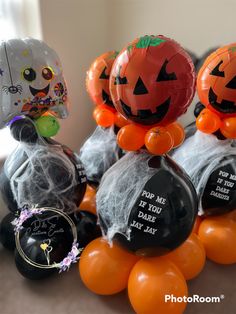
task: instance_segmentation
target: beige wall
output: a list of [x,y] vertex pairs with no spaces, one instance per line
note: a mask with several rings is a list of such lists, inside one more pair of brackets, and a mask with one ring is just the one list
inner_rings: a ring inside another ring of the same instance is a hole
[[[74,148],[78,148],[82,141],[87,136],[94,126],[91,116],[92,105],[85,90],[84,80],[86,71],[90,63],[97,55],[110,49],[120,49],[129,41],[138,36],[145,34],[164,34],[177,40],[185,47],[200,55],[209,48],[231,42],[236,41],[235,22],[236,0],[123,0],[40,0],[43,37],[51,46],[55,48],[61,57],[64,67],[72,103],[70,118],[62,122],[62,130],[57,138]],[[186,123],[193,119],[188,116]]]

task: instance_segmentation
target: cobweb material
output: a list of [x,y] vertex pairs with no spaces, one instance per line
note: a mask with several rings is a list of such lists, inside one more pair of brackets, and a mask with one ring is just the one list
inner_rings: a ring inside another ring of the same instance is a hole
[[[202,194],[204,190],[209,177],[214,170],[219,164],[223,157],[232,155],[236,156],[235,143],[233,140],[218,140],[216,136],[212,135],[207,135],[199,131],[197,131],[194,135],[185,140],[185,142],[177,149],[173,153],[172,157],[178,164],[184,168],[184,169],[190,177],[196,189],[199,198],[201,201]],[[203,212],[200,200],[199,204],[199,215],[203,215]]]
[[94,182],[99,183],[103,175],[114,163],[118,161],[120,149],[117,144],[116,139],[116,135],[114,131],[113,127],[107,128],[102,128],[98,126],[90,137],[86,141],[82,147],[80,151],[80,159],[85,169],[87,178],[90,181]]
[[[29,144],[21,142],[17,148],[6,160],[3,171],[9,180],[14,199],[15,199],[19,208],[26,204],[30,204],[32,206],[52,206],[61,209],[66,212],[71,212],[76,209],[77,189],[80,183],[78,173],[79,171],[65,153],[60,145],[53,145],[46,143],[42,139],[35,144]],[[77,167],[80,168],[79,161]]]
[[126,235],[128,239],[130,231],[127,227],[130,213],[135,203],[146,183],[153,175],[159,171],[159,169],[150,168],[148,162],[151,157],[148,153],[142,151],[140,152],[129,152],[117,162],[104,174],[99,187],[96,198],[98,216],[102,217],[102,220],[105,224],[106,232],[103,231],[110,243],[111,243],[113,237],[117,232]]

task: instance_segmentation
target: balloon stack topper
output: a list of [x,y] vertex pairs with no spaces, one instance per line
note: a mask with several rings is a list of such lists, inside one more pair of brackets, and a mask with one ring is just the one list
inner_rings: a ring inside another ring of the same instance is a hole
[[218,49],[212,53],[210,55],[205,61],[199,72],[197,80],[197,90],[201,102],[206,108],[202,110],[196,121],[196,125],[199,130],[205,133],[210,134],[220,131],[224,138],[229,139],[236,139],[236,60],[236,42]]
[[136,151],[145,146],[150,153],[157,155],[165,154],[173,148],[180,145],[184,139],[184,133],[183,129],[179,124],[175,122],[179,116],[185,113],[193,98],[195,90],[195,77],[194,66],[190,57],[176,41],[163,36],[145,36],[135,40],[126,46],[118,55],[112,67],[110,78],[110,90],[113,102],[117,111],[133,123],[121,128],[117,136],[119,146],[125,150],[130,151]]
[[93,116],[95,120],[98,125],[106,128],[115,125],[119,127],[126,125],[128,123],[127,119],[122,116],[119,112],[117,112],[112,101],[109,86],[109,82],[112,66],[119,52],[113,50],[105,53],[96,58],[90,67],[87,73],[86,80],[86,85],[87,91],[96,107],[93,112]]
[[[95,235],[96,223],[96,218],[93,214],[82,212],[75,213],[83,198],[86,188],[86,178],[83,166],[78,157],[72,150],[50,138],[55,135],[60,128],[56,118],[62,119],[68,117],[68,105],[67,90],[60,61],[56,53],[43,42],[35,39],[14,39],[0,43],[0,128],[9,125],[13,137],[20,143],[14,152],[9,155],[3,167],[0,180],[2,196],[10,212],[2,221],[0,227],[0,235],[2,244],[7,248],[12,250],[16,249],[15,260],[17,268],[23,276],[32,279],[38,279],[46,277],[58,269],[62,271],[68,269],[71,264],[76,261],[81,250]],[[15,223],[15,229],[11,223]]]

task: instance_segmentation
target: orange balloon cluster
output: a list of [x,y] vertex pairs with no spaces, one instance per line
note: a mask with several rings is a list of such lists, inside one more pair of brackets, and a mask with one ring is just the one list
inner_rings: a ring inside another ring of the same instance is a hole
[[206,257],[205,250],[197,235],[192,233],[188,239],[178,248],[170,253],[162,257],[148,257],[142,258],[130,253],[117,245],[116,243],[109,244],[105,239],[99,238],[91,242],[83,251],[78,266],[81,278],[86,287],[93,292],[100,295],[110,295],[115,294],[127,288],[130,301],[136,313],[145,314],[154,313],[159,314],[174,314],[182,314],[187,304],[185,301],[174,303],[164,299],[166,295],[173,295],[176,297],[188,297],[188,290],[186,280],[192,279],[198,275],[202,270],[204,266]]
[[206,108],[201,112],[196,121],[196,125],[199,130],[205,133],[210,134],[220,130],[224,137],[230,139],[236,139],[236,79],[235,81],[236,73],[236,43],[227,45],[214,51],[205,61],[199,72],[197,79],[197,89],[200,100]]
[[96,215],[97,214],[96,209],[96,190],[92,188],[92,187],[87,184],[86,191],[83,199],[81,203],[80,204],[79,209],[85,211],[87,211],[91,213]]
[[135,151],[140,149],[144,147],[152,154],[157,155],[161,155],[167,153],[172,149],[178,147],[184,141],[185,135],[183,127],[179,123],[175,122],[165,127],[161,126],[151,127],[146,127],[136,124],[131,124],[127,125],[120,129],[117,135],[117,141],[119,146],[123,149],[129,151]]

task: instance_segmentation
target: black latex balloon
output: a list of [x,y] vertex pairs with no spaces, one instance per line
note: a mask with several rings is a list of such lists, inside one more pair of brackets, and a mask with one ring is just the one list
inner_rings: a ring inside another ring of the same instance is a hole
[[230,155],[221,158],[217,164],[217,165],[212,171],[209,177],[202,193],[201,201],[201,205],[204,215],[207,216],[222,214],[226,213],[236,208],[236,155]]
[[[71,178],[65,171],[64,165],[60,166],[60,158],[59,160],[55,154],[55,158],[51,158],[44,157],[43,162],[47,164],[50,178],[55,187],[60,186],[64,192],[60,192],[64,200],[65,200],[63,206],[57,206],[58,201],[52,193],[49,196],[46,201],[40,198],[39,193],[35,193],[33,187],[27,192],[32,194],[30,198],[34,200],[34,204],[40,206],[63,207],[66,211],[70,211],[70,208],[67,208],[69,203],[72,202],[78,207],[84,196],[86,188],[86,178],[84,174],[84,170],[82,164],[79,159],[73,151],[67,147],[49,138],[47,139],[44,138],[44,145],[50,144],[51,145],[58,145],[62,147],[63,151],[72,163],[74,165],[76,176],[76,184],[71,185]],[[36,136],[38,136],[33,123],[30,119],[20,119],[11,124],[11,131],[15,138],[23,143],[32,144],[31,149],[33,150],[37,148],[37,141],[34,142]],[[3,167],[0,177],[0,188],[3,199],[10,211],[15,212],[20,207],[17,203],[13,195],[9,179],[6,175]],[[27,170],[29,159],[23,144],[22,146],[18,148],[17,155],[14,161],[11,165],[13,175],[18,169],[23,168],[19,174],[22,177]],[[44,174],[44,170],[42,164],[32,165],[35,167],[32,176],[36,177],[38,171],[41,172],[42,177],[41,184],[41,188],[47,190],[48,182]],[[63,180],[63,187],[61,185]],[[34,185],[34,179],[32,183]],[[55,188],[51,186],[52,189]]]
[[12,221],[17,217],[12,213],[8,213],[3,219],[1,222],[0,227],[0,240],[4,247],[9,250],[13,251],[15,248],[15,237],[14,226],[12,225]]
[[[71,226],[64,217],[56,213],[47,211],[47,212],[34,216],[26,221],[23,225],[24,229],[20,230],[20,246],[24,253],[30,261],[30,263],[19,254],[19,250],[17,247],[15,254],[15,260],[18,271],[25,277],[32,280],[45,278],[57,271],[59,271],[55,268],[49,269],[43,269],[43,268],[34,266],[31,262],[37,263],[43,265],[52,265],[61,262],[68,254],[71,250],[74,239]],[[47,244],[47,250],[43,249],[43,244]]]
[[90,242],[96,238],[100,237],[101,236],[101,232],[100,228],[97,223],[97,216],[89,212],[85,211],[79,211],[71,215],[72,218],[76,226],[77,230],[77,234],[80,247],[84,247]]
[[[128,224],[127,228],[130,228],[130,239],[121,232],[115,234],[113,240],[127,249],[139,255],[162,255],[176,248],[184,242],[190,234],[197,214],[198,205],[196,192],[186,173],[168,156],[154,156],[149,161],[149,167],[155,168],[156,172],[147,182],[144,182],[143,188],[131,210],[128,220]],[[104,232],[107,233],[107,228],[111,226],[112,222],[108,220],[108,216],[104,217],[98,210],[101,226]],[[130,176],[137,176],[137,174],[129,173]],[[127,202],[127,208],[130,206]]]

